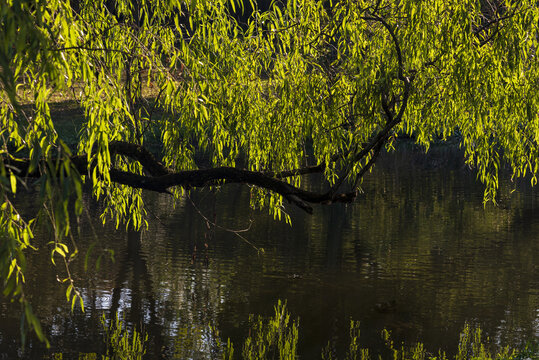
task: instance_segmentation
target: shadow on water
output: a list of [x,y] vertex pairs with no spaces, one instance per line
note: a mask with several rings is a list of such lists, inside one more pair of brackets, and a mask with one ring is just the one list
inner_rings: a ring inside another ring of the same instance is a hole
[[[427,348],[451,351],[457,348],[458,335],[466,322],[479,325],[495,343],[517,345],[524,340],[539,337],[539,277],[536,259],[538,254],[539,204],[537,193],[524,182],[514,184],[505,179],[501,185],[500,206],[482,205],[483,188],[472,171],[467,170],[458,151],[441,147],[431,149],[429,157],[410,150],[384,156],[362,185],[364,191],[354,204],[318,207],[312,217],[290,208],[294,227],[274,221],[272,217],[249,208],[248,188],[235,186],[192,194],[193,202],[207,218],[226,228],[243,229],[253,220],[251,230],[243,235],[258,248],[264,248],[263,255],[234,234],[209,226],[186,198],[174,207],[168,197],[149,193],[146,198],[150,216],[150,228],[142,232],[123,231],[98,225],[99,206],[88,200],[86,206],[89,214],[81,219],[78,243],[82,254],[92,247],[89,268],[85,270],[82,259],[73,263],[72,270],[85,299],[86,313],[76,309],[72,315],[63,288],[55,280],[64,270],[49,266],[47,229],[37,232],[40,251],[29,259],[27,290],[51,340],[50,351],[31,338],[25,357],[34,358],[53,353],[103,352],[100,318],[103,313],[110,319],[117,313],[122,313],[129,328],[143,329],[149,335],[148,352],[152,358],[210,358],[220,351],[218,340],[208,324],[218,328],[223,339],[230,337],[238,348],[248,334],[250,314],[270,315],[278,299],[286,300],[289,313],[300,318],[299,353],[305,358],[316,358],[329,341],[339,354],[347,347],[350,318],[360,321],[362,345],[375,350],[384,347],[379,333],[385,328],[392,331],[396,343],[422,341]],[[20,357],[18,308],[2,299],[0,305],[0,359]],[[31,195],[17,199],[30,210],[36,206]],[[314,179],[308,186],[320,186]]]

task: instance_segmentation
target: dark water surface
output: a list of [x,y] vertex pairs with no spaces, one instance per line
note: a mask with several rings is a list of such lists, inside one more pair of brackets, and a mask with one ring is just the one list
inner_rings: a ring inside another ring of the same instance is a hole
[[[398,342],[424,342],[427,349],[457,350],[458,335],[466,322],[480,325],[492,343],[517,345],[528,339],[539,339],[539,193],[526,185],[504,181],[498,207],[483,204],[483,186],[476,181],[475,173],[464,168],[458,153],[435,149],[429,157],[410,152],[384,156],[363,184],[364,192],[353,205],[318,206],[313,217],[289,208],[293,223],[291,227],[249,207],[249,193],[246,187],[228,187],[217,193],[199,193],[192,196],[200,211],[223,227],[238,229],[247,227],[252,219],[251,231],[242,234],[251,244],[228,232],[208,227],[188,199],[174,207],[167,196],[148,195],[150,229],[141,233],[127,232],[101,226],[98,206],[89,201],[77,241],[82,256],[70,266],[85,298],[85,314],[78,309],[72,314],[65,298],[65,288],[55,280],[65,271],[50,265],[47,245],[41,245],[39,255],[30,257],[27,275],[27,291],[51,341],[52,348],[48,350],[31,337],[24,357],[35,358],[61,351],[65,358],[84,352],[103,352],[102,329],[98,318],[120,310],[129,326],[142,326],[149,335],[150,358],[205,359],[219,352],[210,324],[217,328],[222,339],[232,338],[237,354],[247,333],[249,314],[270,315],[278,299],[286,300],[290,314],[300,318],[299,352],[304,359],[317,358],[329,340],[338,353],[342,353],[347,343],[350,318],[360,321],[362,346],[371,347],[371,353],[381,352],[380,330],[388,328]],[[3,299],[0,303],[0,360],[20,357],[19,309]],[[109,249],[114,251],[114,262],[104,255],[96,269],[97,254],[107,254]],[[89,269],[84,271],[84,255],[90,246]],[[21,197],[19,201],[32,210],[31,197]],[[51,239],[41,230],[39,243],[45,244]],[[264,254],[258,253],[253,247],[264,248]]]

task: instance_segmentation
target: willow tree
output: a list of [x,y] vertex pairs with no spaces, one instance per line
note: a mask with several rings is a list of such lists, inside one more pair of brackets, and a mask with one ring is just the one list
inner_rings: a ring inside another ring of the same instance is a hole
[[[104,205],[103,221],[114,221],[117,226],[145,227],[144,191],[165,192],[178,199],[195,188],[241,183],[250,186],[252,206],[265,207],[277,217],[287,217],[284,206],[298,206],[311,214],[314,205],[353,201],[363,176],[371,169],[381,151],[391,150],[397,136],[409,134],[427,148],[432,141],[457,136],[469,164],[477,168],[480,180],[485,184],[485,200],[494,200],[498,186],[498,170],[504,162],[510,165],[515,177],[530,175],[534,184],[539,166],[537,27],[539,16],[535,1],[414,0],[352,0],[275,2],[269,11],[258,11],[255,4],[232,0],[200,1],[118,1],[0,0],[0,22],[0,273],[4,294],[21,303],[26,323],[45,339],[24,293],[25,254],[34,248],[33,230],[38,222],[50,224],[55,239],[51,244],[51,263],[67,265],[78,253],[70,240],[73,222],[83,209],[82,186],[88,184],[94,197]],[[75,100],[85,114],[75,146],[59,136],[49,105],[58,99]],[[22,217],[17,209],[16,194],[30,186],[38,186],[41,206],[33,218]],[[317,172],[327,179],[324,191],[309,191],[301,180]],[[72,277],[64,279],[68,301],[83,304]],[[245,24],[236,20],[245,8],[254,9]],[[157,151],[149,152],[148,142],[159,143]]]

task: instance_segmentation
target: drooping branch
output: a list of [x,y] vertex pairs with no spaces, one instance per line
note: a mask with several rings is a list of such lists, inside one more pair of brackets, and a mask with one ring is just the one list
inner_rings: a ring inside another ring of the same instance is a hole
[[[186,188],[202,187],[222,183],[237,183],[253,185],[281,195],[287,200],[309,213],[314,211],[308,203],[320,203],[327,204],[337,202],[351,202],[356,197],[356,192],[335,194],[321,193],[307,191],[294,186],[276,177],[269,176],[265,173],[229,167],[219,167],[215,168],[174,172],[163,165],[146,149],[142,146],[120,141],[114,141],[109,144],[109,151],[113,154],[125,156],[140,162],[149,175],[142,175],[113,168],[109,170],[111,181],[132,187],[159,192],[167,192],[171,187],[180,186]],[[30,172],[30,159],[24,159],[2,158],[4,165],[20,177],[41,177],[47,170],[44,159],[42,165],[37,167]],[[69,158],[73,166],[80,174],[85,174],[94,167],[94,163],[88,164],[88,155],[80,155]]]
[[318,203],[351,202],[355,197],[356,193],[337,194],[333,196],[304,190],[289,184],[281,180],[264,175],[263,173],[229,167],[219,167],[215,168],[175,172],[170,174],[157,177],[150,177],[117,170],[110,171],[112,181],[136,188],[140,188],[154,191],[163,192],[172,187],[177,186],[181,186],[186,188],[201,187],[214,184],[220,181],[226,182],[227,184],[234,183],[250,184],[277,193],[281,195],[290,202],[298,206],[309,213],[312,213],[312,207],[306,203]]

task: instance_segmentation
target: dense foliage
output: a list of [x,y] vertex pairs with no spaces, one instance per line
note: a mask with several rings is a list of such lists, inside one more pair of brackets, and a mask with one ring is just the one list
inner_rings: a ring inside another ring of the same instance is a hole
[[[362,179],[384,148],[390,149],[397,136],[411,136],[427,148],[431,142],[458,136],[469,164],[476,167],[485,187],[485,200],[495,200],[500,165],[509,163],[515,177],[530,175],[534,184],[539,167],[538,74],[536,55],[539,13],[534,1],[438,0],[423,2],[408,0],[300,1],[276,2],[269,11],[256,11],[256,4],[232,0],[206,1],[81,1],[1,0],[0,11],[0,240],[0,274],[5,294],[21,302],[26,323],[45,339],[24,295],[25,252],[32,248],[32,230],[38,222],[50,224],[55,238],[50,244],[53,264],[60,259],[67,269],[66,296],[74,305],[80,297],[67,264],[77,255],[76,245],[72,240],[72,220],[83,212],[82,186],[88,183],[94,196],[104,204],[103,220],[138,228],[146,224],[142,189],[167,192],[178,199],[193,187],[243,183],[251,186],[252,206],[267,207],[278,217],[286,216],[283,199],[312,213],[311,203],[352,202]],[[74,101],[84,110],[84,120],[74,147],[60,136],[49,105],[58,99]],[[29,218],[20,215],[14,200],[16,192],[38,184],[41,207]],[[323,192],[306,191],[301,179],[312,173],[324,173],[328,186]],[[255,9],[245,22],[237,22],[244,8]],[[146,146],[157,139],[159,151],[151,153]]]

